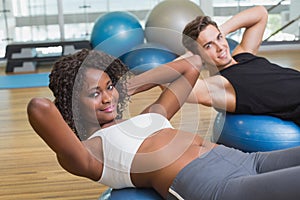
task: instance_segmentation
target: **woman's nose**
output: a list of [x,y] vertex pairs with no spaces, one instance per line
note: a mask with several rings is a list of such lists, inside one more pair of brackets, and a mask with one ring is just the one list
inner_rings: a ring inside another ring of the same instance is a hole
[[102,102],[105,103],[110,103],[112,98],[112,94],[108,92],[104,91],[106,92],[103,92],[102,97]]

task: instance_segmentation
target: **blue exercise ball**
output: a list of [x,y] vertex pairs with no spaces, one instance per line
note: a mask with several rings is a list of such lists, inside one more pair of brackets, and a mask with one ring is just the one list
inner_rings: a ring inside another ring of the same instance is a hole
[[100,197],[98,200],[161,200],[163,199],[155,190],[151,189],[126,188],[124,189],[109,189],[104,192]]
[[293,122],[280,119],[276,117],[261,115],[231,114],[227,113],[218,113],[214,123],[212,140],[220,144],[224,144],[226,146],[233,147],[241,150],[247,152],[267,151],[283,149],[291,147],[300,146],[300,127]]
[[91,41],[92,48],[103,51],[116,57],[120,56],[127,52],[127,51],[144,42],[144,31],[141,24],[136,16],[129,12],[123,11],[117,11],[111,12],[105,14],[101,16],[95,21],[91,34],[90,43]]
[[232,53],[235,48],[236,48],[239,43],[233,39],[229,38],[226,38],[227,41],[230,49],[230,53]]
[[121,59],[129,68],[134,74],[139,74],[149,70],[158,66],[172,61],[177,58],[177,55],[173,53],[165,47],[158,44],[145,43],[138,46],[129,52],[124,55]]

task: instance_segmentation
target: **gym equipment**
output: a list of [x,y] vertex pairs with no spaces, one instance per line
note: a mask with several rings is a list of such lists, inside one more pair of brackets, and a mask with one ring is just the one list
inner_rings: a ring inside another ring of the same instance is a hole
[[266,151],[277,150],[291,147],[300,146],[300,127],[293,122],[280,119],[276,117],[264,115],[231,114],[227,113],[221,113],[221,112],[217,114],[214,124],[212,140],[217,143],[236,148],[246,152]]
[[116,57],[118,57],[122,55],[131,49],[140,44],[144,43],[144,31],[137,17],[130,12],[120,11],[116,11],[114,12],[110,12],[105,14],[101,16],[96,20],[92,30],[91,35],[90,41],[91,41],[92,48],[103,51]]
[[[52,63],[58,59],[62,56],[74,53],[76,51],[84,48],[91,49],[91,43],[87,40],[80,40],[78,41],[49,41],[41,42],[11,43],[6,46],[5,57],[7,60],[6,69],[6,73],[19,72],[31,72],[36,70],[37,64],[42,63]],[[56,53],[38,53],[38,49],[51,49],[48,51],[55,49]]]
[[166,0],[157,4],[149,13],[146,19],[145,28],[145,37],[147,42],[156,43],[160,44],[165,46],[173,52],[178,55],[185,53],[185,49],[181,43],[182,37],[182,32],[187,23],[191,21],[197,17],[195,16],[203,15],[202,11],[198,5],[188,0]]
[[163,199],[155,190],[151,189],[140,189],[134,188],[116,189],[112,189],[110,188],[104,192],[99,198],[98,200],[161,200]]
[[129,52],[124,55],[121,59],[130,69],[134,74],[139,74],[149,70],[159,65],[164,64],[173,60],[177,58],[177,55],[173,53],[169,50],[166,48],[162,46],[157,44],[146,43],[138,46]]
[[230,49],[230,53],[234,52],[233,51],[239,43],[236,41],[230,38],[226,38],[227,41]]
[[49,73],[47,72],[45,73],[33,73],[27,74],[29,73],[23,74],[18,74],[4,75],[0,75],[0,90],[3,89],[8,89],[23,88],[42,87],[47,87],[49,84]]

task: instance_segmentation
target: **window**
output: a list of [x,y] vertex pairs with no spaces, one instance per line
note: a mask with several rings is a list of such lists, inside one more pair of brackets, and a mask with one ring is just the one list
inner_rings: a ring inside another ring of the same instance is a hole
[[[59,8],[58,1],[48,0],[5,0],[0,2],[0,27],[0,40],[2,41],[0,45],[0,57],[4,57],[5,51],[5,47],[8,43],[15,42],[23,42],[49,40],[62,40],[62,34],[65,40],[80,39],[89,39],[94,22],[101,14],[112,11],[132,11],[137,14],[143,24],[148,12],[162,0],[129,0],[125,1],[113,0],[61,0],[62,10],[63,14],[58,12]],[[221,23],[238,12],[251,6],[264,4],[269,10],[269,20],[265,36],[268,41],[292,41],[299,40],[299,30],[300,18],[297,10],[300,6],[300,1],[296,0],[268,0],[264,1],[258,0],[214,0],[210,1],[200,0],[199,1],[193,0],[197,5],[209,4],[213,11],[213,19],[219,23]],[[232,35],[233,38],[238,40],[242,32],[238,32]],[[63,24],[59,23],[59,16],[62,16]]]

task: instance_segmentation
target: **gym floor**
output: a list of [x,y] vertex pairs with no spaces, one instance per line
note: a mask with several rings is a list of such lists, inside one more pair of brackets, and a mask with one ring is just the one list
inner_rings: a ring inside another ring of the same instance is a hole
[[[33,97],[45,97],[53,99],[51,92],[46,86],[39,88],[28,88],[22,89],[0,90],[0,175],[0,199],[59,199],[63,200],[72,199],[91,199],[96,200],[107,187],[83,178],[74,176],[64,171],[58,164],[54,154],[38,136],[34,132],[28,122],[26,112],[26,106],[29,100]],[[186,104],[182,110],[173,118],[172,122],[175,127],[186,129],[193,127],[197,133],[209,138],[212,125],[216,112],[214,109],[205,107],[200,105],[194,105]],[[274,62],[280,65],[296,69],[300,71],[300,63],[299,50],[279,51],[266,51],[259,53]],[[151,90],[133,97],[125,115],[134,115],[140,112],[142,108],[154,99],[161,91],[157,88]],[[50,71],[50,66],[37,69],[40,71]],[[0,67],[0,75],[5,74],[5,66]],[[195,114],[199,117],[195,121]],[[195,108],[200,112],[195,113]],[[195,122],[199,122],[195,128]]]

